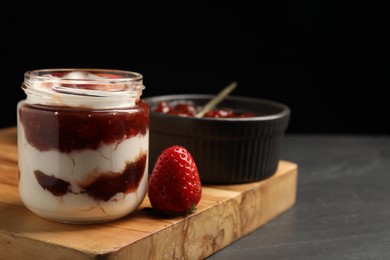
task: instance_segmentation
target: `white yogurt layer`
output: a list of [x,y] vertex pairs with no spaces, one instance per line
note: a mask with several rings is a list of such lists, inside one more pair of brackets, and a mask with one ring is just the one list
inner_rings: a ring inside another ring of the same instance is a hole
[[[98,150],[90,150],[74,151],[70,153],[62,153],[56,150],[42,152],[31,146],[26,140],[23,127],[18,127],[19,163],[20,176],[19,185],[20,195],[23,202],[29,209],[42,217],[58,221],[69,222],[102,222],[122,217],[137,209],[142,202],[146,194],[148,179],[148,132],[144,135],[138,135],[118,143],[103,145]],[[98,172],[122,172],[128,163],[136,161],[139,156],[146,153],[147,157],[144,173],[137,189],[133,192],[127,194],[123,193],[118,193],[107,201],[96,200],[85,193],[80,193],[82,189],[79,184],[85,184],[85,181],[94,179],[92,174]],[[49,191],[44,189],[38,182],[34,173],[37,170],[70,183],[69,192],[61,196],[55,196]]]

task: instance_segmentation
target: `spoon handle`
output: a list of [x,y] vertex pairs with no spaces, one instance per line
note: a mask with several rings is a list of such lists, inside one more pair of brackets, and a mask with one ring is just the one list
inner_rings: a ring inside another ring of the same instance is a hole
[[216,105],[220,103],[226,96],[236,88],[237,84],[238,83],[234,81],[227,86],[221,91],[212,99],[204,106],[202,110],[195,115],[195,117],[201,117],[206,113],[216,107]]

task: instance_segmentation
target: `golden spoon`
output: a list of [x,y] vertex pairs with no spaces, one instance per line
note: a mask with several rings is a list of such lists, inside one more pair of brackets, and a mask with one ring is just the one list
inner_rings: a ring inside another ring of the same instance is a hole
[[204,106],[202,110],[195,115],[195,117],[201,117],[206,113],[216,107],[216,105],[220,103],[226,96],[236,88],[237,84],[238,83],[234,81],[227,86],[221,91],[212,99]]

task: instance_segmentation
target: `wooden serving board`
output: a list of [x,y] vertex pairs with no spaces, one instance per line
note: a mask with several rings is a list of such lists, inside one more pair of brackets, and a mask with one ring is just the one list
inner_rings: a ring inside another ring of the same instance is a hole
[[265,224],[290,208],[295,204],[298,168],[295,163],[281,160],[275,175],[265,180],[248,184],[215,186],[204,185],[202,197],[195,213],[185,217],[164,218],[153,213],[150,209],[150,204],[147,197],[137,211],[119,220],[101,224],[62,224],[46,220],[37,216],[24,207],[19,197],[18,190],[18,180],[16,134],[16,129],[12,127],[0,130],[0,259],[37,259],[41,260],[50,259],[134,259],[138,260],[147,259],[202,259],[225,247]]

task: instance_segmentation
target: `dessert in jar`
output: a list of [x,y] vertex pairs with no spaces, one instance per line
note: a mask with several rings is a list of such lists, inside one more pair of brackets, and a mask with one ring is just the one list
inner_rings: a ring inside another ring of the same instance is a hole
[[25,72],[22,88],[26,94],[26,99],[20,101],[17,106],[17,116],[19,184],[20,197],[26,207],[41,217],[55,221],[71,223],[93,223],[110,221],[128,215],[139,207],[146,195],[148,178],[149,112],[149,106],[140,99],[144,88],[142,75],[136,72],[104,69],[44,69]]

